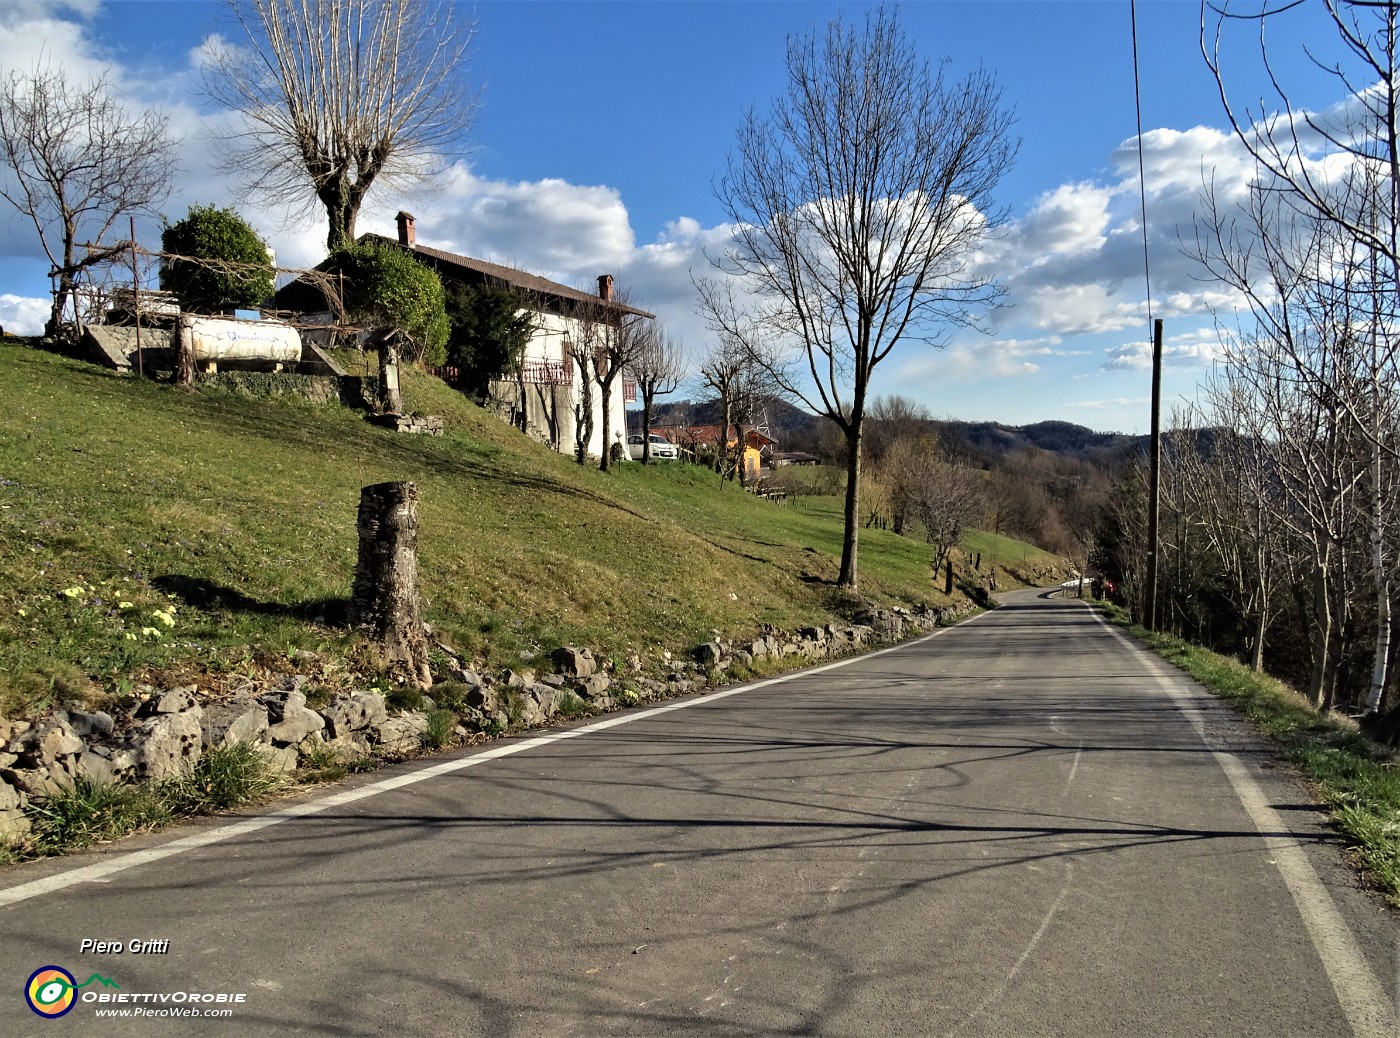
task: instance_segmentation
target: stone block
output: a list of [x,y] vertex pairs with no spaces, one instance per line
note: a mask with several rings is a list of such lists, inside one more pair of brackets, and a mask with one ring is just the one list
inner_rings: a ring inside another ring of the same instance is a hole
[[426,714],[414,710],[386,720],[372,730],[372,737],[380,750],[387,753],[407,753],[415,751],[421,747],[423,735],[427,732],[428,724]]
[[576,692],[582,697],[588,700],[593,701],[604,695],[611,686],[611,680],[606,674],[593,674],[576,682],[574,687]]
[[692,655],[697,664],[704,669],[709,669],[713,667],[720,661],[722,654],[721,648],[717,642],[706,642],[692,650]]
[[480,687],[483,683],[481,676],[476,672],[470,669],[462,668],[457,668],[449,671],[449,676],[453,679],[469,687]]
[[115,721],[109,714],[100,711],[91,713],[71,708],[66,711],[69,726],[75,735],[84,739],[92,737],[104,738],[111,735],[115,728]]
[[564,645],[553,652],[551,659],[559,673],[572,677],[585,678],[595,673],[597,669],[597,662],[592,650]]
[[78,756],[75,767],[75,776],[98,785],[105,785],[129,779],[136,773],[136,760],[131,752],[123,750],[104,753],[97,750],[88,750]]
[[85,747],[83,740],[77,736],[69,726],[65,719],[40,725],[22,734],[18,739],[16,749],[19,766],[23,768],[37,768],[48,767],[61,758],[81,752]]
[[300,743],[313,733],[320,731],[326,727],[326,720],[319,714],[302,706],[298,709],[284,708],[282,720],[269,726],[266,737],[275,745],[294,745]]
[[363,759],[371,755],[372,749],[369,740],[364,732],[354,732],[349,734],[342,735],[323,741],[323,748],[333,753],[337,759],[343,762],[349,762]]
[[201,720],[202,743],[205,747],[229,745],[241,742],[254,743],[265,740],[269,727],[268,709],[250,696],[241,696],[233,699],[210,704],[204,708]]
[[385,721],[388,716],[387,707],[382,696],[372,692],[362,692],[335,701],[320,712],[325,721],[328,736],[333,739],[368,729]]
[[135,714],[139,718],[148,718],[160,715],[180,713],[195,709],[198,705],[196,686],[185,686],[157,692],[139,706]]
[[282,722],[289,713],[295,716],[297,712],[306,709],[305,694],[298,690],[293,689],[273,692],[259,697],[259,701],[267,708],[270,722],[274,724]]
[[164,714],[147,720],[133,730],[129,737],[129,748],[136,762],[136,775],[145,781],[158,782],[186,775],[201,755],[202,739],[200,720],[193,711]]
[[538,706],[545,720],[556,713],[561,692],[559,687],[538,682],[528,688],[529,696]]
[[73,787],[73,777],[60,767],[51,768],[41,767],[29,769],[0,769],[0,785],[8,785],[29,797],[42,798],[64,792]]
[[31,826],[30,819],[22,812],[28,798],[6,782],[0,781],[0,847],[8,842],[12,843],[24,837],[30,832]]

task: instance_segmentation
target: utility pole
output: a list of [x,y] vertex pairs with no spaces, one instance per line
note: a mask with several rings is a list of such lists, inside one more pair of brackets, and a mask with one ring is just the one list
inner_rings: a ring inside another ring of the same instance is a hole
[[1163,323],[1160,318],[1154,320],[1153,341],[1150,464],[1150,484],[1149,488],[1147,565],[1145,585],[1144,626],[1153,632],[1158,628],[1156,611],[1159,549],[1159,515],[1161,446],[1160,419]]

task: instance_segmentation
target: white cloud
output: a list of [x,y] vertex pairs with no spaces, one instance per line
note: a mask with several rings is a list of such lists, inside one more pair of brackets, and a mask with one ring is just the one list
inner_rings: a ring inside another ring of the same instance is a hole
[[1030,255],[1032,263],[1048,262],[1051,253],[1071,254],[1097,249],[1104,244],[1110,221],[1109,206],[1113,193],[1112,189],[1090,183],[1064,184],[1040,196],[1018,228],[1016,246]]
[[[1163,369],[1207,368],[1224,358],[1224,349],[1216,336],[1208,330],[1187,333],[1168,338],[1163,345]],[[1106,349],[1109,359],[1102,366],[1103,371],[1141,371],[1150,369],[1152,360],[1152,343],[1145,341],[1126,343]]]
[[29,336],[41,334],[49,315],[51,302],[47,299],[21,297],[10,293],[0,293],[0,325],[6,333]]

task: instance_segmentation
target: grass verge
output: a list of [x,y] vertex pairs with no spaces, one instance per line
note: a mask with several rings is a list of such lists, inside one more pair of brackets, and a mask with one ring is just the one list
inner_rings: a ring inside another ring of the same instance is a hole
[[99,784],[79,778],[71,788],[32,802],[29,811],[34,831],[21,846],[7,848],[1,863],[32,857],[51,856],[117,839],[136,832],[157,830],[182,817],[215,813],[266,799],[284,786],[286,780],[259,747],[242,743],[208,749],[186,776],[156,784]]
[[1350,719],[1317,711],[1304,696],[1276,679],[1253,672],[1237,660],[1218,655],[1170,635],[1154,633],[1128,622],[1126,613],[1111,606],[1106,608],[1109,618],[1221,698],[1277,744],[1285,756],[1299,768],[1328,812],[1330,822],[1352,841],[1351,855],[1372,883],[1400,907],[1400,774],[1393,752],[1370,741]]

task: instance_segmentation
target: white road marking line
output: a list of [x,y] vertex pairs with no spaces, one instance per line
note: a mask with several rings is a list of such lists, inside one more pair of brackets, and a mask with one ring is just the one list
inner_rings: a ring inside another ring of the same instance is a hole
[[1015,963],[995,989],[991,992],[957,1025],[946,1033],[945,1038],[952,1038],[995,1003],[1000,1000],[1013,983],[1023,967],[1040,942],[1070,890],[1072,883],[1072,860],[1066,858],[1063,862],[1066,868],[1065,879],[1061,889]]
[[267,814],[245,819],[144,850],[117,854],[95,863],[0,890],[0,908],[87,882],[106,882],[113,874],[282,824],[519,753],[683,709],[709,704],[735,695],[827,672],[918,645],[991,613],[983,613],[957,624],[883,649],[759,681],[713,692],[697,698],[618,715],[581,727],[519,740],[510,740],[468,757],[452,760],[343,791]]
[[1354,1034],[1359,1038],[1395,1038],[1396,1019],[1387,995],[1298,840],[1268,834],[1288,831],[1288,827],[1237,756],[1212,746],[1206,734],[1204,718],[1196,705],[1196,698],[1182,686],[1183,675],[1149,655],[1093,611],[1094,619],[1129,650],[1174,702],[1225,773],[1243,807],[1262,836],[1293,899]]

